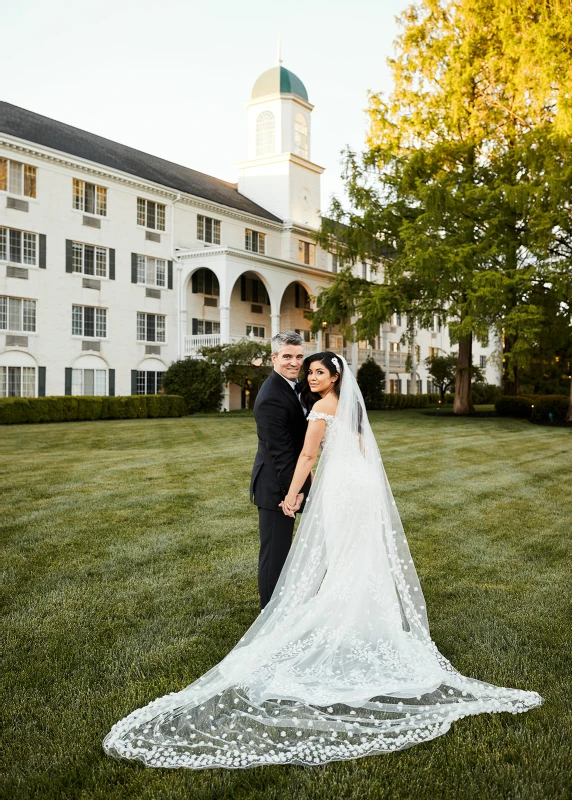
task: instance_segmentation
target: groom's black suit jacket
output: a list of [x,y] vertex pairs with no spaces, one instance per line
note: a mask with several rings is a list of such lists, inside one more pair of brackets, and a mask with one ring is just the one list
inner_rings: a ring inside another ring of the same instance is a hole
[[[251,501],[261,508],[278,511],[280,503],[288,492],[298,458],[303,446],[307,425],[306,416],[295,391],[279,373],[273,370],[262,386],[255,401],[254,412],[257,427],[258,447],[252,472],[250,489]],[[306,500],[311,483],[309,476],[302,489]]]

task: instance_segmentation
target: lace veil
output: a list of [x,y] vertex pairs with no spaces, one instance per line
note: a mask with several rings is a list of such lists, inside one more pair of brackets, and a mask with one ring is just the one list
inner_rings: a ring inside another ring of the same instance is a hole
[[230,653],[218,664],[188,687],[158,699],[116,724],[103,743],[108,754],[140,760],[150,766],[202,768],[217,767],[237,768],[276,763],[315,764],[402,749],[445,733],[454,719],[487,711],[524,711],[543,702],[537,693],[497,687],[460,675],[438,651],[430,636],[423,594],[357,381],[341,355],[341,387],[336,416],[327,418],[322,453],[309,497],[287,560],[270,603]]

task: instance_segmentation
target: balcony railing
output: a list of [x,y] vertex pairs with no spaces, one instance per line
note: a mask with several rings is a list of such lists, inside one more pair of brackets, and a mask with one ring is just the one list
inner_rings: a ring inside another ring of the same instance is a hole
[[204,347],[211,347],[220,345],[220,334],[206,334],[204,335],[189,335],[185,336],[185,356],[195,357],[199,355],[200,349]]

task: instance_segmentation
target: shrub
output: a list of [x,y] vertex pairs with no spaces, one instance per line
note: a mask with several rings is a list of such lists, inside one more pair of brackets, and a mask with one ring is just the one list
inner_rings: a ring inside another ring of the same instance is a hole
[[569,403],[569,398],[564,395],[547,395],[543,396],[533,396],[533,403],[530,418],[532,422],[539,423],[549,423],[559,425],[565,424]]
[[[104,397],[62,396],[34,398],[0,398],[0,424],[35,423],[106,419],[127,419],[151,416],[158,417],[174,417],[183,416],[186,412],[186,405],[182,397],[166,395],[148,396]],[[152,413],[148,413],[151,406]]]
[[382,369],[372,358],[368,358],[357,371],[357,381],[364,398],[366,409],[373,410],[383,408],[384,392],[383,384],[384,384],[385,375]]
[[490,404],[494,403],[504,395],[501,387],[496,385],[478,382],[472,383],[472,395],[473,403],[478,404]]
[[526,396],[504,396],[495,402],[495,409],[500,416],[505,416],[530,419],[532,401],[530,397]]
[[220,367],[204,360],[187,358],[173,362],[164,374],[163,387],[166,393],[179,395],[184,398],[188,413],[205,412],[217,412],[220,408],[223,394],[222,387],[222,376]]

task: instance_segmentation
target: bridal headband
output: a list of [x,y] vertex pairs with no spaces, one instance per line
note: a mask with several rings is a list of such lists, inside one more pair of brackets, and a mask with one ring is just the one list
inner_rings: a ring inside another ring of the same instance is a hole
[[336,356],[333,356],[331,360],[335,367],[338,374],[340,373],[340,367],[339,362]]

